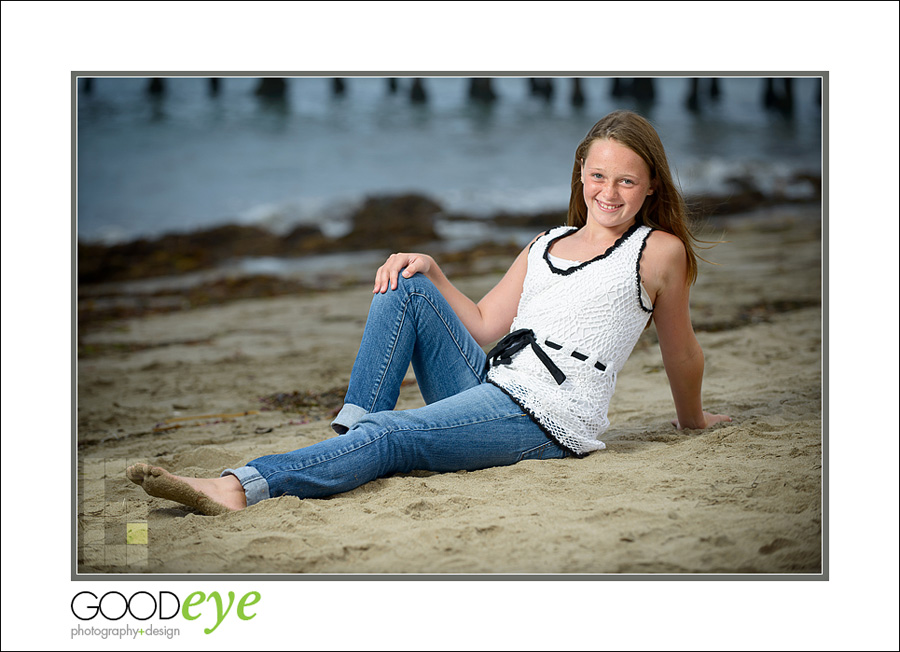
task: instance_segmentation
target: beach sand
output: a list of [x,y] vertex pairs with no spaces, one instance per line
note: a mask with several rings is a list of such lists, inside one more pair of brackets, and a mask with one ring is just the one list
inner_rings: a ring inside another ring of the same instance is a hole
[[[261,455],[292,450],[330,437],[329,415],[347,382],[363,327],[372,288],[361,286],[325,293],[241,300],[214,306],[120,320],[82,331],[78,375],[78,573],[215,574],[814,574],[823,572],[823,388],[821,222],[818,209],[795,207],[715,222],[724,243],[708,251],[692,295],[692,316],[706,359],[704,398],[706,409],[731,415],[735,421],[703,431],[677,431],[669,424],[675,412],[652,327],[645,332],[621,375],[610,411],[611,428],[602,436],[608,448],[582,459],[524,462],[511,467],[443,474],[419,472],[380,479],[345,494],[323,499],[278,498],[214,518],[146,494],[124,476],[127,465],[144,461],[183,475],[210,477]],[[500,278],[497,274],[458,278],[456,285],[477,300]],[[423,404],[410,372],[398,408]],[[308,404],[293,411],[276,409],[301,398]]]

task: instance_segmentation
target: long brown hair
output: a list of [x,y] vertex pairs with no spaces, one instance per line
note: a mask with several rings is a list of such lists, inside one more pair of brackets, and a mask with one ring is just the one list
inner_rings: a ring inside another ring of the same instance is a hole
[[580,228],[586,224],[587,212],[582,181],[582,164],[591,145],[598,140],[612,140],[631,149],[644,160],[650,171],[653,193],[647,196],[636,219],[647,226],[671,233],[683,241],[688,260],[688,279],[691,284],[696,280],[698,267],[695,245],[698,241],[689,228],[686,204],[680,191],[673,181],[664,148],[654,127],[643,117],[631,111],[620,110],[609,114],[596,123],[577,147],[572,176],[570,202],[568,212],[568,225]]

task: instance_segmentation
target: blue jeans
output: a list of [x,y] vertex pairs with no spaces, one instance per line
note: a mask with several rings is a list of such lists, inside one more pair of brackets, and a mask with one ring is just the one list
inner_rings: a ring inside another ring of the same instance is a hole
[[[500,389],[485,380],[486,355],[465,328],[441,294],[427,278],[417,274],[409,279],[399,278],[398,289],[374,296],[361,344],[352,372],[345,403],[331,427],[340,435],[289,453],[263,456],[238,469],[225,470],[240,480],[246,492],[248,506],[266,498],[279,496],[322,497],[350,490],[379,477],[415,470],[444,472],[510,465],[522,460],[567,457],[567,451],[550,439],[522,409]],[[402,381],[411,362],[426,406],[414,410],[394,411]]]

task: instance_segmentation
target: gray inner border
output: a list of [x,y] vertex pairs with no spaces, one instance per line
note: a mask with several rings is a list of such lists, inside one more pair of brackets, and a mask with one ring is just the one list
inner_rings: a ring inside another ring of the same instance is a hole
[[[589,71],[333,71],[298,72],[290,71],[71,71],[71,336],[71,424],[71,581],[191,581],[254,580],[277,581],[366,580],[385,581],[444,580],[507,581],[523,580],[578,581],[674,580],[691,581],[724,580],[828,581],[829,577],[829,439],[828,434],[829,307],[828,303],[829,175],[829,72],[802,71],[681,71],[677,72]],[[822,387],[823,391],[822,464],[822,572],[813,574],[615,574],[316,574],[265,574],[79,574],[77,564],[78,465],[77,430],[77,117],[78,80],[82,77],[424,77],[591,77],[598,78],[631,77],[818,77],[822,83],[822,199]]]

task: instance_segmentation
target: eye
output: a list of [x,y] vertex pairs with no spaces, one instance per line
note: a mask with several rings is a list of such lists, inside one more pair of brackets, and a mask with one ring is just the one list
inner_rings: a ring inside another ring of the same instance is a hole
[[626,185],[634,185],[635,183],[633,180],[629,179],[623,179],[622,182]]

